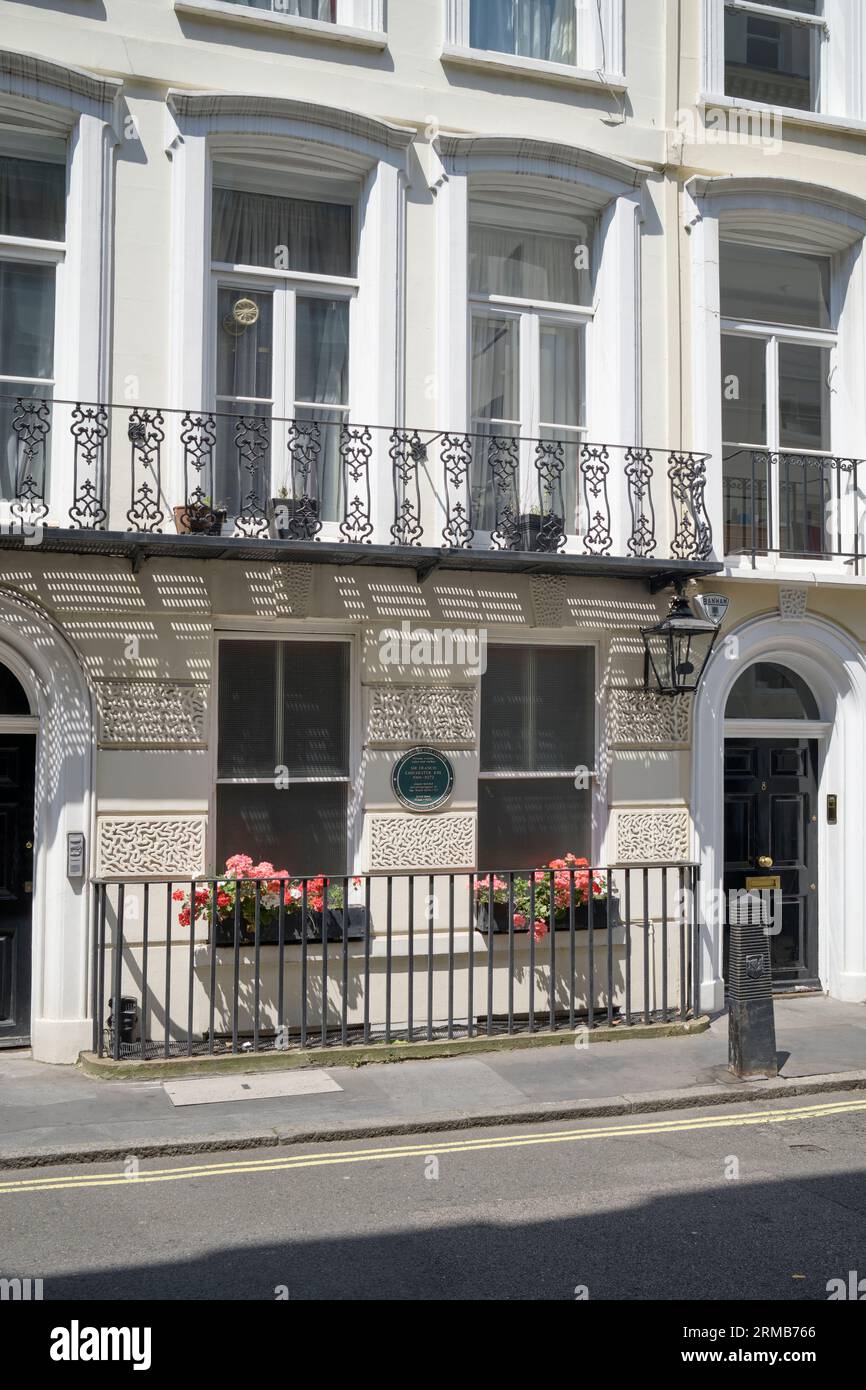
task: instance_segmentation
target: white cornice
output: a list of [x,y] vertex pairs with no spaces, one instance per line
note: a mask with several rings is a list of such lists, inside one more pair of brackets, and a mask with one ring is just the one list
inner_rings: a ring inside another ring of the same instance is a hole
[[866,220],[866,200],[854,194],[822,185],[785,178],[761,178],[730,176],[694,176],[685,183],[685,190],[694,200],[717,199],[736,201],[757,194],[764,198],[783,200],[796,200],[838,210],[848,217],[862,222]]
[[38,102],[69,107],[80,110],[84,107],[97,107],[106,119],[110,119],[113,107],[122,89],[121,80],[94,74],[79,68],[66,66],[34,54],[7,49],[0,49],[0,91]]
[[400,152],[404,152],[416,137],[415,127],[394,124],[353,112],[286,97],[276,97],[247,93],[188,92],[171,88],[166,97],[168,107],[181,127],[185,121],[196,120],[204,122],[234,118],[242,122],[252,120],[301,123],[326,132],[336,132],[383,148]]
[[500,159],[515,171],[537,172],[540,167],[548,166],[552,173],[562,170],[591,174],[614,182],[624,188],[639,188],[653,171],[650,167],[636,164],[594,151],[544,140],[519,136],[462,134],[441,132],[434,143],[440,156],[452,163],[454,173],[470,172],[473,161],[492,158]]

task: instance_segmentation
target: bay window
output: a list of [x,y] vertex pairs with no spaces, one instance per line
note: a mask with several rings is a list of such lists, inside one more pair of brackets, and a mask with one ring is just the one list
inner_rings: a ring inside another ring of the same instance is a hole
[[828,456],[831,448],[830,382],[837,337],[831,318],[831,258],[723,239],[720,256],[722,351],[722,400],[726,552],[730,554],[780,552],[792,556],[821,556],[833,549],[834,511],[841,495],[838,468]]
[[[470,203],[469,250],[471,431],[474,438],[472,488],[473,526],[489,533],[505,513],[530,529],[532,516],[554,516],[568,535],[578,531],[577,492],[579,444],[586,431],[585,354],[586,326],[592,317],[591,259],[594,223],[566,214],[536,212],[531,230],[527,225],[529,214],[491,198],[474,197]],[[549,473],[539,466],[545,441],[557,443],[559,466]]]
[[593,648],[516,645],[490,645],[481,686],[481,728],[478,847],[478,864],[480,871],[530,870],[570,853],[592,859],[592,794],[589,775],[595,767],[596,719],[595,694],[595,656]]
[[296,875],[342,875],[349,871],[347,823],[350,776],[350,646],[347,640],[225,640],[219,644],[217,785],[216,792],[216,860],[219,868],[232,856],[247,852],[255,862],[265,860]]
[[64,256],[65,218],[66,146],[62,140],[0,128],[0,496],[9,501],[27,490],[44,498],[47,486],[40,449],[35,456],[39,476],[22,477],[24,453],[20,431],[15,430],[16,400],[51,400],[54,391],[56,271]]
[[[213,503],[233,516],[263,513],[269,497],[302,500],[321,522],[336,522],[342,515],[344,501],[340,457],[340,427],[348,418],[351,302],[357,292],[354,212],[355,188],[338,182],[323,185],[290,179],[291,191],[276,190],[271,174],[217,163],[214,168],[212,236],[217,444]],[[299,424],[314,447],[293,451],[292,440]]]

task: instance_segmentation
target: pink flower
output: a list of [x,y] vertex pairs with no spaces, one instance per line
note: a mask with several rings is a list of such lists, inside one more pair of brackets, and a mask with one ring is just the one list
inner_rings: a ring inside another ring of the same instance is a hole
[[549,928],[547,923],[538,919],[534,924],[534,937],[536,942],[540,941],[549,934]]

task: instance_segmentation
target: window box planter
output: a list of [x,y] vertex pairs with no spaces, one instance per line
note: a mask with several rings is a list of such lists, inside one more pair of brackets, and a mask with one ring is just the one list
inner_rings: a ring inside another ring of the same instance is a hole
[[318,499],[313,498],[299,499],[297,498],[271,498],[271,503],[277,536],[284,540],[309,540],[314,538],[321,528]]
[[[307,942],[321,942],[323,938],[323,916],[327,917],[327,942],[342,942],[344,908],[329,908],[325,914],[320,910],[308,909],[306,916],[307,928],[305,933]],[[349,905],[348,917],[347,941],[361,941],[365,939],[368,928],[368,916],[366,907]],[[299,908],[284,912],[284,944],[298,944],[303,940],[302,925],[302,912]],[[234,946],[234,918],[218,919],[216,937],[216,946]],[[274,920],[260,923],[259,941],[261,945],[279,945],[279,919]],[[255,930],[252,926],[241,920],[239,938],[240,944],[247,947],[255,944]]]
[[180,505],[173,508],[176,529],[179,534],[196,534],[219,535],[227,520],[227,510],[215,510],[202,503]]
[[[493,903],[493,935],[507,935],[509,931],[509,912],[508,903]],[[593,930],[607,930],[607,899],[595,899],[593,905]],[[574,918],[576,931],[589,931],[589,903],[575,904]],[[476,907],[475,928],[486,936],[490,931],[489,909],[486,904]],[[555,917],[555,928],[556,932],[567,932],[571,929],[568,911]],[[611,901],[611,926],[615,928],[623,925],[619,913],[619,900],[614,896]],[[515,927],[515,937],[528,936],[528,926]],[[545,914],[543,918],[547,926],[549,920]],[[515,917],[521,915],[515,911]]]

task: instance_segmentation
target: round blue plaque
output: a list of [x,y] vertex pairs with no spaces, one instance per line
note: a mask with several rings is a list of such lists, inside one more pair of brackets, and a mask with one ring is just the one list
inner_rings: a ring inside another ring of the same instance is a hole
[[392,771],[392,788],[397,799],[410,810],[423,813],[439,809],[451,798],[454,784],[454,769],[449,759],[438,750],[427,748],[417,748],[408,752],[399,759]]

